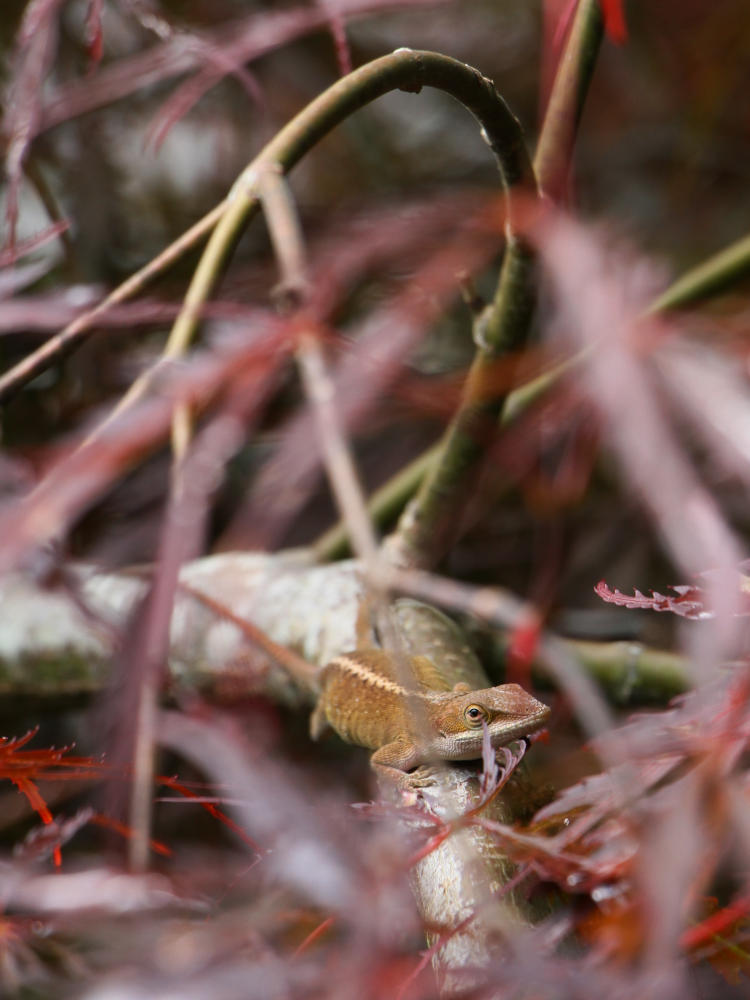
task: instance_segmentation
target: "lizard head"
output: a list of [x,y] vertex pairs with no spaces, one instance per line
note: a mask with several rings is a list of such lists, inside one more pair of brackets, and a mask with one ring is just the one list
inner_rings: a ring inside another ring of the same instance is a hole
[[507,684],[468,692],[460,688],[432,703],[431,720],[436,732],[437,750],[445,759],[468,760],[481,756],[483,728],[486,723],[492,746],[496,748],[532,733],[543,727],[550,715],[550,708],[533,697],[517,684]]

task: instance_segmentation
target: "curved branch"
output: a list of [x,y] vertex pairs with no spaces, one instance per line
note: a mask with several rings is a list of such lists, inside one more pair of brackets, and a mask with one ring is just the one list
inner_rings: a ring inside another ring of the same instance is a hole
[[257,200],[247,188],[251,173],[260,162],[278,162],[286,172],[320,139],[356,110],[395,88],[418,92],[422,86],[436,87],[450,94],[466,106],[480,122],[499,163],[505,185],[531,181],[533,174],[519,124],[496,92],[491,82],[463,63],[435,53],[402,49],[365,65],[339,81],[310,104],[280,132],[242,174],[229,198],[220,203],[154,260],[134,274],[93,309],[72,321],[66,328],[12,368],[0,375],[0,403],[7,399],[52,364],[80,345],[92,331],[95,323],[112,305],[125,301],[143,288],[150,280],[216,226],[186,297],[183,312],[173,329],[167,350],[169,355],[182,353],[193,335],[201,305],[206,301],[234,235],[257,208]]
[[228,204],[206,247],[194,274],[182,310],[173,327],[165,351],[173,357],[186,350],[195,332],[201,310],[216,283],[223,263],[241,228],[257,211],[259,203],[255,190],[256,172],[266,164],[278,164],[286,173],[322,138],[355,111],[394,89],[417,93],[424,87],[440,89],[462,103],[479,121],[483,135],[496,157],[503,184],[508,195],[508,221],[512,225],[511,187],[518,184],[533,186],[533,170],[519,124],[490,81],[474,69],[452,58],[434,52],[399,49],[359,68],[330,87],[287,124],[240,175],[230,195]]

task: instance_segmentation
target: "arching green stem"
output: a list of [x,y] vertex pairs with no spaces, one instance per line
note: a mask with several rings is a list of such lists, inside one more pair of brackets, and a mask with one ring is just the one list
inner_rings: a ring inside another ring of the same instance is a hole
[[[280,131],[240,176],[231,193],[228,204],[211,237],[195,272],[181,312],[171,332],[165,352],[172,356],[184,352],[193,337],[202,307],[207,300],[218,278],[223,263],[241,228],[259,208],[255,189],[255,173],[262,164],[275,163],[287,172],[323,137],[352,113],[386,93],[397,89],[417,93],[425,86],[443,90],[461,102],[480,122],[484,136],[495,154],[506,191],[518,183],[533,185],[533,172],[519,124],[489,80],[474,69],[456,60],[436,53],[405,49],[399,49],[356,70],[336,83],[311,103]],[[512,203],[508,197],[508,221],[512,226]]]

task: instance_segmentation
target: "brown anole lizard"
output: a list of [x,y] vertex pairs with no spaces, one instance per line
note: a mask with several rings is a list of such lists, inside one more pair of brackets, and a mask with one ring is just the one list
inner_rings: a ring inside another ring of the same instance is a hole
[[368,649],[339,656],[322,669],[319,675],[320,694],[311,719],[311,734],[315,739],[329,726],[345,740],[372,750],[371,763],[379,773],[399,778],[394,772],[409,772],[418,766],[436,761],[463,761],[481,758],[485,723],[494,750],[544,727],[551,710],[515,683],[474,690],[463,682],[449,689],[436,686],[437,672],[431,660],[420,655],[405,658],[415,681],[412,688],[401,683],[394,658],[384,650]]
[[[257,628],[208,595],[186,586],[184,590],[239,627],[254,645],[258,645],[317,697],[311,720],[311,734],[315,740],[329,727],[347,742],[372,749],[371,763],[380,774],[398,779],[420,765],[440,761],[463,761],[481,758],[485,724],[494,750],[544,727],[551,710],[515,683],[477,689],[466,683],[449,684],[434,660],[422,655],[404,656],[399,663],[391,653],[368,645],[367,604],[361,605],[356,634],[365,647],[339,656],[320,669],[269,639]],[[409,605],[410,619],[419,602],[400,602]],[[426,607],[434,616],[440,614]]]

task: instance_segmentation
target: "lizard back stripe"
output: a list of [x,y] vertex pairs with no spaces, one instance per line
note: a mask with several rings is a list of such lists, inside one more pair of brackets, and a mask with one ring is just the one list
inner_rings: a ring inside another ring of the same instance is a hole
[[402,698],[409,697],[417,697],[427,701],[434,701],[444,699],[447,692],[432,692],[420,690],[415,682],[414,688],[406,688],[394,680],[378,672],[352,655],[348,655],[336,659],[331,662],[330,666],[353,675],[371,686]]

